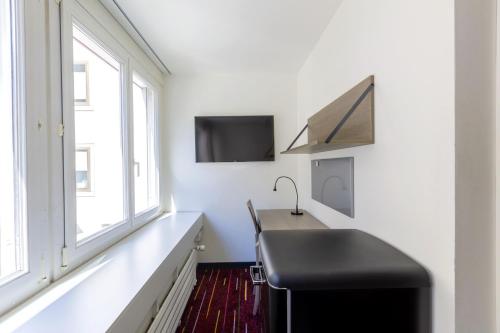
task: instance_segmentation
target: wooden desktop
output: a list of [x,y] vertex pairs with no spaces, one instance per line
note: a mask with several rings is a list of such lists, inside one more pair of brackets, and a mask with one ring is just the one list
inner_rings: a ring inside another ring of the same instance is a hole
[[308,211],[303,210],[303,215],[292,215],[290,209],[268,209],[264,210],[257,210],[257,214],[261,224],[262,231],[271,230],[297,230],[320,229],[328,229],[328,227],[313,216]]

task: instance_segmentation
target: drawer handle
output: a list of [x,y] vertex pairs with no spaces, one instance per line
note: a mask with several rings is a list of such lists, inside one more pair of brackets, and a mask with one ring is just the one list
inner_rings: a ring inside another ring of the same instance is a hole
[[257,285],[264,284],[266,281],[264,272],[262,266],[250,266],[250,275],[253,285]]

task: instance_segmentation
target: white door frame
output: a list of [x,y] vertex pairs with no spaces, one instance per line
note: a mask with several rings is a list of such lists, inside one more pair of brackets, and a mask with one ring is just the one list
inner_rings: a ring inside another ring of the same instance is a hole
[[496,145],[495,149],[496,155],[496,194],[495,192],[496,232],[496,308],[496,327],[497,333],[500,333],[500,313],[499,315],[500,307],[500,207],[500,141],[500,23],[500,7],[497,3],[497,39],[496,74],[496,124],[495,139]]

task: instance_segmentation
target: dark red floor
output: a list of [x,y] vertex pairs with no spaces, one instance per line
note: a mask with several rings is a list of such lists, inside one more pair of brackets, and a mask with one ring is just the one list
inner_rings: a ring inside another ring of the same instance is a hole
[[180,323],[177,333],[203,333],[207,332],[214,333],[261,333],[260,310],[254,317],[252,313],[254,302],[253,288],[249,273],[248,268],[198,268],[197,273],[197,283],[191,295]]

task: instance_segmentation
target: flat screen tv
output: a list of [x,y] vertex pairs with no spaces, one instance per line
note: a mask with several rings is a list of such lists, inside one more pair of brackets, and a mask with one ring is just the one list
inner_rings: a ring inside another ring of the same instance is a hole
[[195,130],[196,162],[238,162],[261,161],[274,161],[275,157],[274,148],[274,120],[273,116],[214,116],[212,117],[195,117]]

